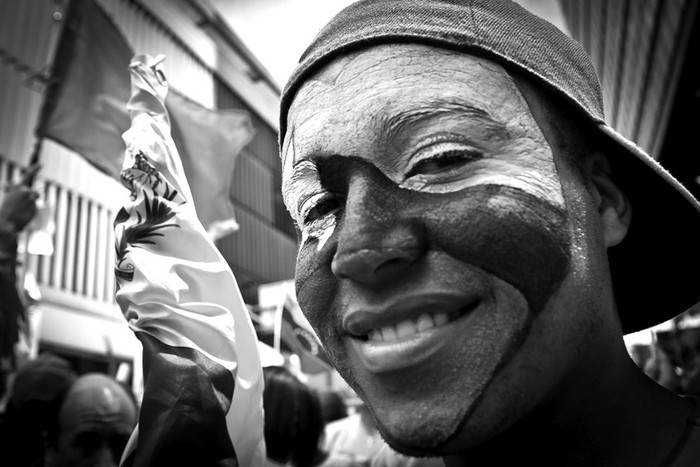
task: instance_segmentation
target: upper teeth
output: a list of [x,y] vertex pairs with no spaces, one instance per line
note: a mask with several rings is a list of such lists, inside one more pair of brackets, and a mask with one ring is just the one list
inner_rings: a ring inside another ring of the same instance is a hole
[[417,318],[405,320],[393,325],[371,330],[368,334],[368,340],[378,342],[394,342],[405,338],[434,327],[446,324],[449,320],[448,314],[444,312],[430,314],[428,313],[421,313]]

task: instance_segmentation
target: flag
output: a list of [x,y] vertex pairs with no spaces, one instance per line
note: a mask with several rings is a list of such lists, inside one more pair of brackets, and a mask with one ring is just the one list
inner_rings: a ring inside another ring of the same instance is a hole
[[170,114],[173,138],[182,158],[183,167],[190,185],[198,217],[212,239],[216,240],[237,230],[238,225],[235,219],[235,212],[230,198],[235,162],[242,149],[250,140],[254,133],[250,117],[247,112],[236,109],[212,111],[176,93],[171,92],[166,100],[166,105]]
[[66,20],[57,49],[45,103],[37,130],[37,136],[52,139],[78,153],[100,170],[118,179],[125,149],[121,134],[130,127],[130,119],[125,106],[131,94],[128,76],[128,66],[133,53],[129,45],[117,27],[93,0],[73,0],[66,16]]
[[301,371],[308,374],[313,374],[331,371],[332,365],[325,351],[307,321],[301,313],[295,300],[287,293],[275,312],[274,335],[274,347],[277,351],[281,351],[283,343],[293,353],[299,356],[301,364]]
[[[57,50],[53,71],[37,131],[37,136],[52,139],[78,153],[98,169],[119,180],[125,148],[121,135],[130,127],[130,116],[125,108],[131,92],[127,68],[134,53],[130,45],[117,26],[94,0],[73,0]],[[174,92],[169,92],[166,104],[171,121],[173,136],[191,188],[198,217],[214,241],[238,229],[230,193],[235,161],[241,150],[254,135],[249,113],[242,110],[217,110],[209,109]]]
[[130,67],[133,91],[129,104],[133,122],[123,136],[126,146],[121,180],[131,193],[115,218],[116,257],[115,274],[118,286],[115,298],[129,326],[143,346],[143,395],[138,424],[127,445],[121,463],[124,467],[146,465],[212,465],[263,466],[265,461],[262,369],[255,331],[248,311],[229,266],[196,217],[188,183],[172,137],[164,101],[169,87],[159,59],[138,54]]

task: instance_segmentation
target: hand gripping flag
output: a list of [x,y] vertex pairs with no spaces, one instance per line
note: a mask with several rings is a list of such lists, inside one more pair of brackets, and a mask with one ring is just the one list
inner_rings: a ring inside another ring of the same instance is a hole
[[132,191],[130,199],[117,215],[115,222],[117,261],[115,272],[118,284],[116,299],[129,325],[143,345],[144,393],[138,424],[122,457],[122,466],[184,465],[251,466],[262,465],[265,458],[262,399],[263,379],[254,329],[232,272],[198,220],[182,164],[171,137],[169,119],[164,103],[168,85],[158,58],[142,55],[133,58],[130,67],[132,91],[128,106],[132,126],[122,135],[127,147],[121,176],[123,184]]

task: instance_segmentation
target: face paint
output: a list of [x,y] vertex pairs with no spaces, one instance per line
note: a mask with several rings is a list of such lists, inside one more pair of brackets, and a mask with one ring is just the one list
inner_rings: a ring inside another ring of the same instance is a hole
[[302,247],[311,239],[317,239],[317,249],[321,250],[334,231],[336,221],[334,216],[324,216],[311,220],[309,218],[317,207],[328,201],[331,196],[321,185],[317,169],[314,164],[309,161],[304,161],[295,166],[290,177],[285,180],[283,188],[284,199],[292,217],[302,233],[301,243]]
[[[555,203],[533,195],[517,187],[489,184],[471,186],[455,192],[429,193],[407,190],[397,185],[370,163],[361,159],[336,157],[329,157],[319,161],[320,174],[334,172],[325,178],[337,181],[332,186],[324,185],[331,191],[338,193],[343,192],[345,197],[362,197],[364,201],[355,208],[358,212],[349,213],[346,205],[340,228],[350,230],[353,235],[365,235],[372,230],[378,239],[397,226],[419,219],[425,227],[425,242],[458,260],[480,268],[511,284],[523,294],[533,313],[539,313],[566,273],[570,259],[569,230],[565,212]],[[350,183],[336,174],[348,174],[347,178],[366,178],[364,194],[347,193]],[[301,246],[298,264],[315,263],[315,255]],[[322,268],[323,264],[317,264],[308,271],[300,269],[297,274],[298,283],[306,282],[307,276]],[[354,239],[336,239],[337,242],[353,244]],[[349,222],[372,224],[348,227]],[[326,217],[335,220],[335,214]]]
[[[286,203],[301,228],[324,235],[305,235],[298,254],[296,277],[298,301],[341,374],[369,405],[386,440],[408,450],[444,444],[471,426],[470,416],[491,393],[520,404],[522,391],[538,378],[529,362],[523,365],[511,387],[490,387],[516,357],[536,319],[546,309],[570,271],[571,238],[562,190],[550,148],[512,80],[500,66],[478,58],[418,45],[377,46],[331,67],[332,78],[302,86],[290,108],[283,174]],[[478,422],[498,426],[502,418],[495,416]],[[503,404],[501,417],[518,407]],[[303,215],[298,207],[308,201]]]

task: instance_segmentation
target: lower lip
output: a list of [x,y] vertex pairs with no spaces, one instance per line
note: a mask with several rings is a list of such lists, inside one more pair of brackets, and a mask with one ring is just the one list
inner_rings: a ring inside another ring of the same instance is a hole
[[417,333],[409,337],[392,342],[361,341],[356,339],[352,339],[352,344],[367,370],[374,373],[380,373],[401,370],[423,364],[456,338],[457,328],[468,319],[468,315],[441,326],[431,328]]

